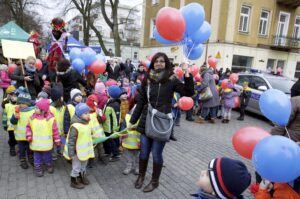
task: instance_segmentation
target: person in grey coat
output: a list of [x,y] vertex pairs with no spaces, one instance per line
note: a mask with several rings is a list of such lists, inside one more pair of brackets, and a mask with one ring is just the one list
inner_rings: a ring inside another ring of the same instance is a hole
[[200,86],[198,90],[200,94],[205,88],[209,87],[212,93],[212,98],[206,101],[203,101],[202,104],[202,109],[201,113],[199,117],[196,121],[198,123],[205,123],[205,119],[210,115],[210,121],[211,123],[215,123],[215,119],[217,116],[217,112],[219,104],[220,106],[220,101],[219,94],[217,91],[216,85],[215,82],[213,75],[213,69],[211,68],[206,69],[208,70],[203,71],[203,72],[201,75],[203,79]]

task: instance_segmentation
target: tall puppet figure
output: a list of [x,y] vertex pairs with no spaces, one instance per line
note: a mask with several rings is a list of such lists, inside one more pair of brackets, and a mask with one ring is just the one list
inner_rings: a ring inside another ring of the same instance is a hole
[[51,35],[52,37],[51,48],[50,46],[49,54],[47,58],[48,63],[49,77],[51,82],[54,82],[56,78],[56,70],[57,64],[60,60],[64,58],[64,53],[67,49],[67,43],[68,39],[67,34],[65,29],[65,23],[63,19],[59,18],[54,18],[51,23],[52,29]]
[[36,57],[40,57],[39,56],[41,50],[41,46],[40,37],[39,33],[35,31],[31,31],[30,36],[28,39],[28,43],[29,42],[33,43],[33,45]]

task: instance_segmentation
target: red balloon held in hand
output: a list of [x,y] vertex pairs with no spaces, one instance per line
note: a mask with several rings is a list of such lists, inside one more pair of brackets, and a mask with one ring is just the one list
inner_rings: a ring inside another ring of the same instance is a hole
[[183,77],[184,73],[185,72],[181,69],[183,68],[177,67],[175,69],[175,73],[178,79],[181,79]]
[[9,64],[8,67],[8,72],[9,74],[13,74],[15,70],[17,67],[17,65],[15,64]]
[[197,82],[201,82],[203,79],[199,73],[195,76],[194,75],[194,80]]
[[257,143],[263,139],[269,136],[271,136],[270,133],[260,128],[256,127],[246,127],[240,129],[233,135],[232,139],[232,143],[234,148],[237,152],[237,153],[246,158],[251,160],[253,151]]
[[221,84],[221,88],[224,89],[228,88],[228,79],[223,79],[225,80],[222,80]]
[[41,60],[40,59],[36,59],[35,66],[38,71],[40,71],[42,67],[42,65],[43,65]]
[[95,61],[90,65],[89,70],[95,74],[103,74],[105,72],[106,68],[106,64],[100,60],[97,60]]
[[185,110],[185,111],[189,110],[194,106],[194,102],[192,98],[191,97],[187,97],[183,96],[185,97],[181,97],[178,102],[178,106],[181,110]]
[[208,63],[211,68],[215,69],[217,64],[217,59],[213,57],[209,57],[211,58],[208,58]]
[[192,66],[188,68],[189,73],[192,74],[193,78],[194,77],[198,74],[199,74],[199,67],[195,66]]
[[236,84],[237,83],[239,78],[238,75],[239,74],[233,73],[232,73],[229,78],[233,84]]
[[162,37],[167,40],[177,42],[181,41],[185,33],[185,26],[186,26],[184,17],[183,16],[179,10],[174,8],[169,7],[165,7],[161,9],[160,9],[157,15],[156,20],[156,26],[157,30]]

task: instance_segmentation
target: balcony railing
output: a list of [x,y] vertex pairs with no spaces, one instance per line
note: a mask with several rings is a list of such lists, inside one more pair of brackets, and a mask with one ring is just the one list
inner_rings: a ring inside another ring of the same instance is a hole
[[300,6],[300,0],[277,0],[277,3],[281,5],[293,8],[298,8],[296,7]]
[[300,40],[300,38],[290,37],[283,36],[279,36],[275,35],[276,36],[273,36],[272,46],[274,47],[290,49],[295,49],[299,48]]

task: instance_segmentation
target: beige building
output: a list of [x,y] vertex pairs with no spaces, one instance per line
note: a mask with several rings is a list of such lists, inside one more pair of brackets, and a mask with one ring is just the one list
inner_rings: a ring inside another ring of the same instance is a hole
[[212,28],[212,34],[207,45],[200,59],[195,61],[199,65],[205,61],[205,55],[210,56],[210,55],[219,58],[218,67],[228,67],[235,71],[243,71],[253,69],[266,70],[269,68],[276,70],[276,68],[281,67],[286,75],[292,78],[296,77],[300,77],[300,58],[299,54],[300,30],[300,0],[150,0],[144,0],[143,11],[143,21],[140,58],[143,59],[148,55],[158,51],[166,52],[175,63],[179,63],[185,59],[183,54],[182,47],[161,45],[157,43],[153,37],[153,29],[157,12],[163,7],[167,6],[179,8],[189,3],[194,2],[202,4],[205,10],[206,15],[205,20],[211,24]]

